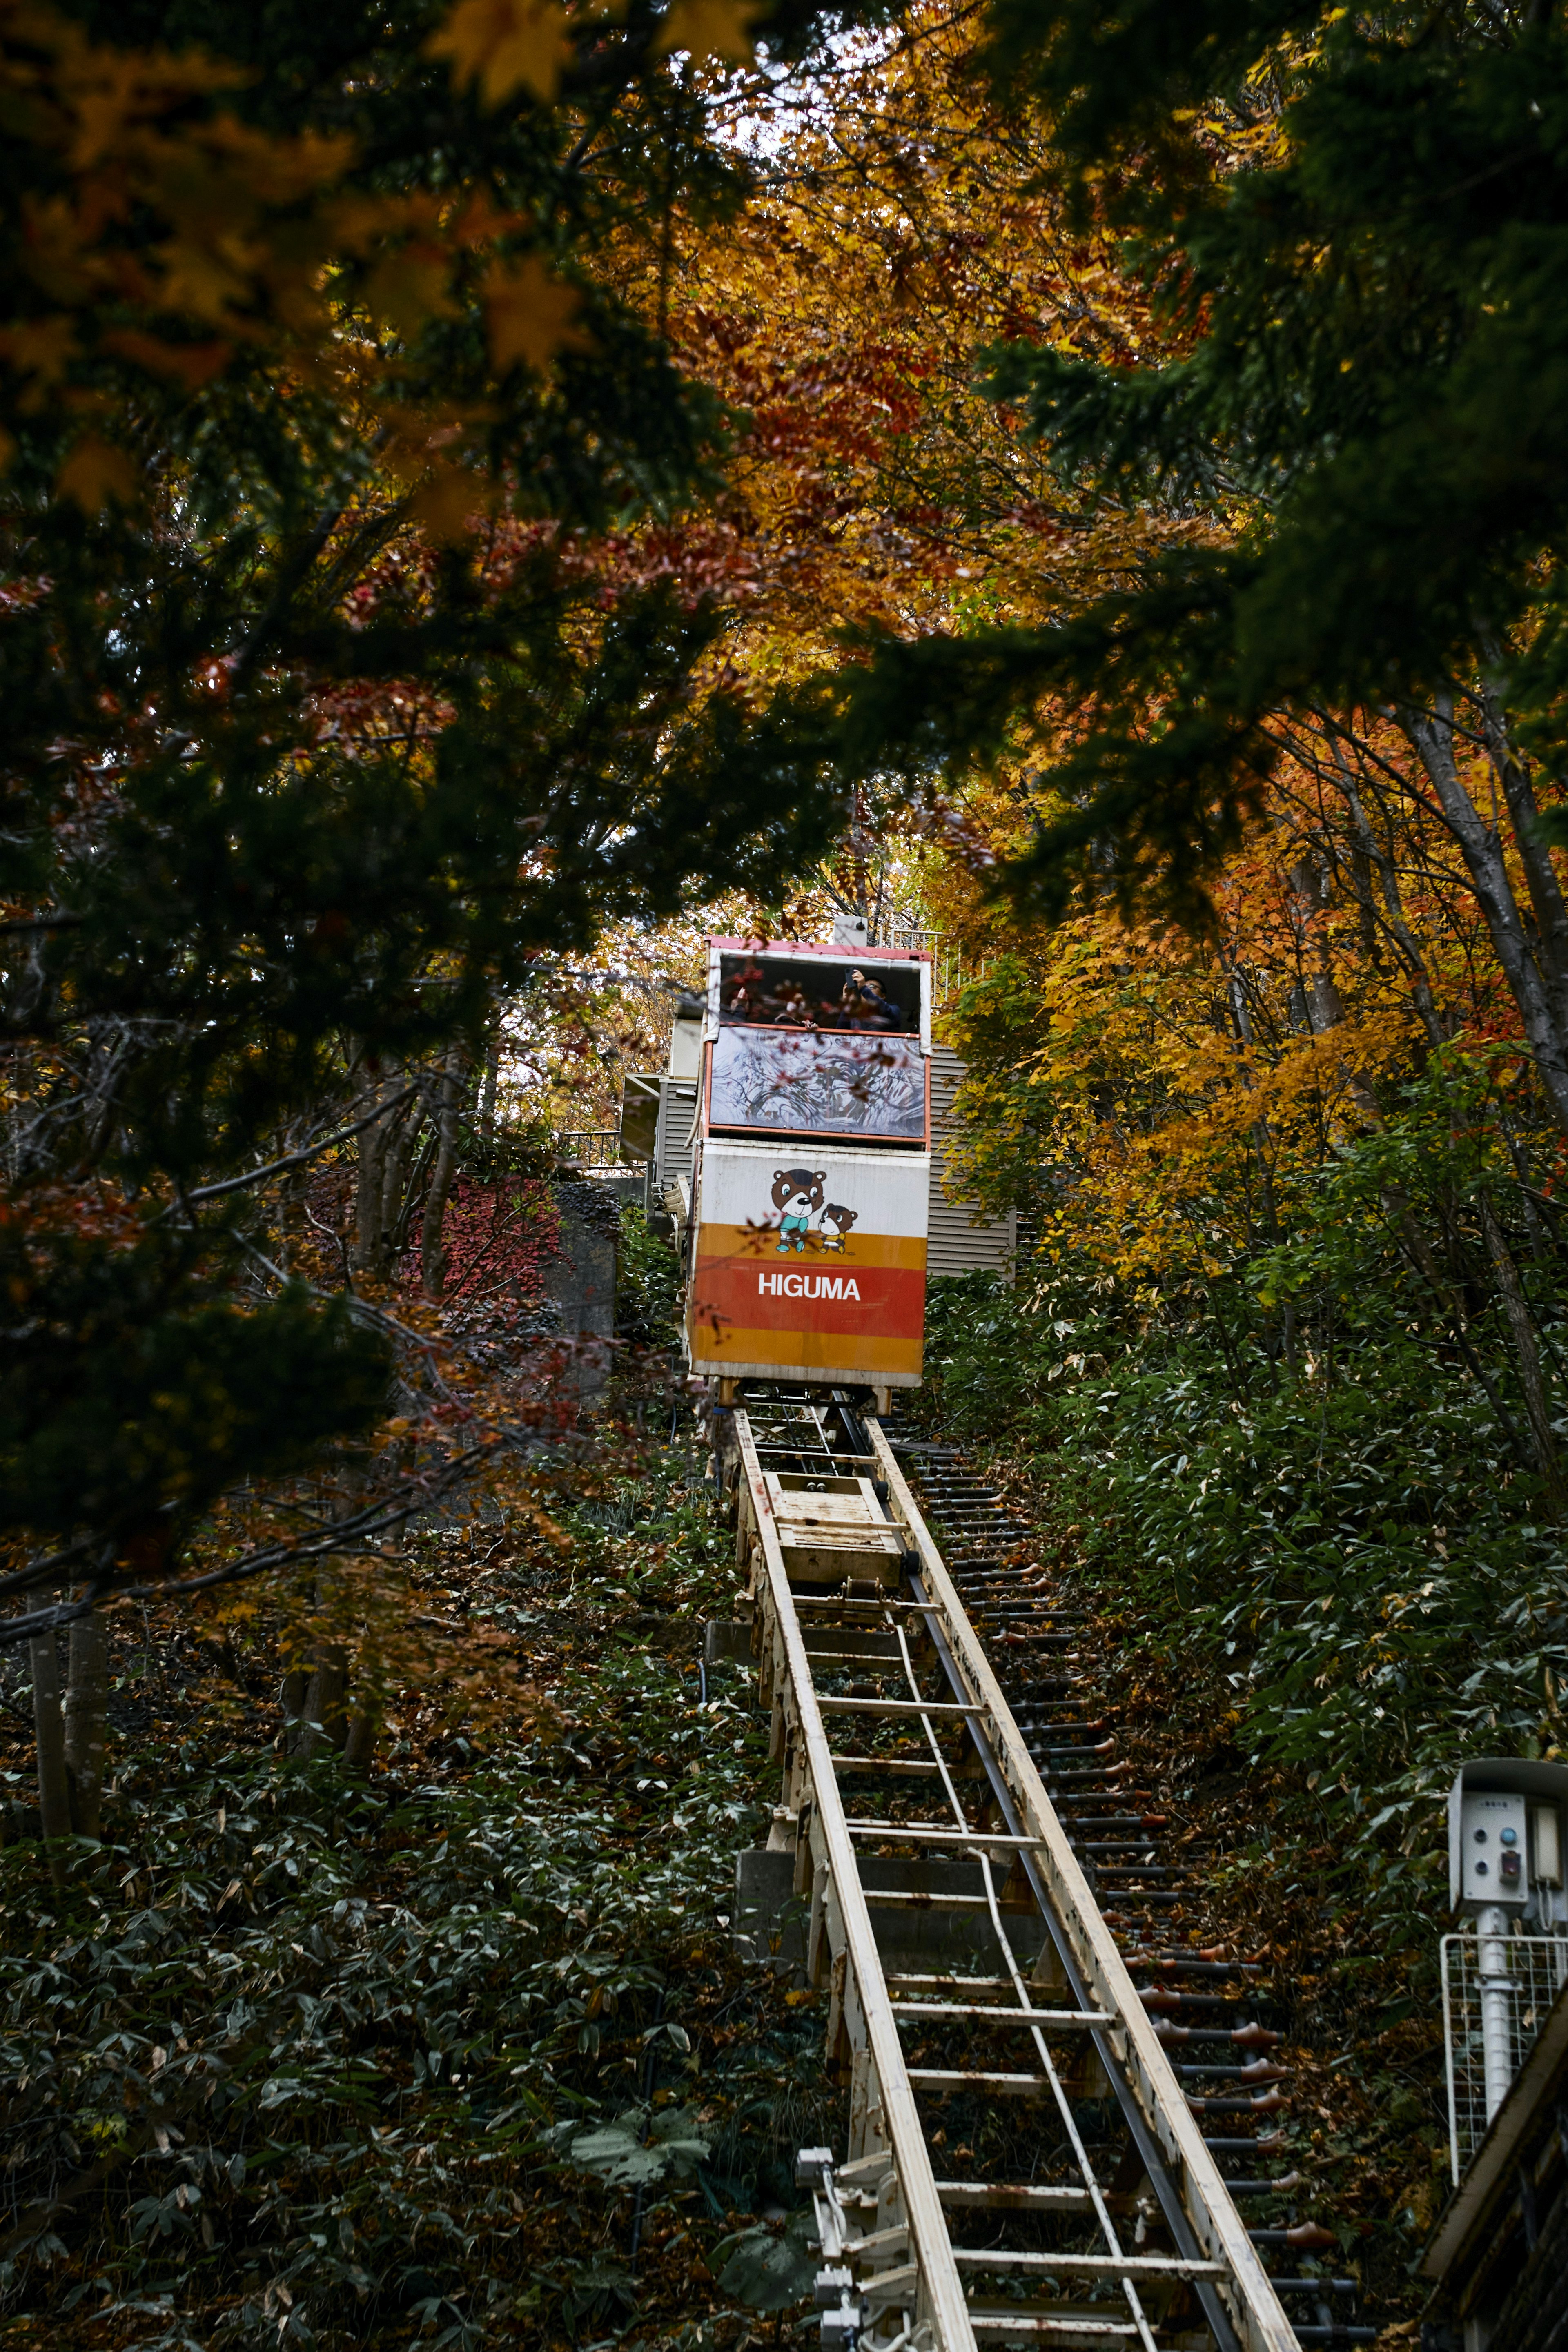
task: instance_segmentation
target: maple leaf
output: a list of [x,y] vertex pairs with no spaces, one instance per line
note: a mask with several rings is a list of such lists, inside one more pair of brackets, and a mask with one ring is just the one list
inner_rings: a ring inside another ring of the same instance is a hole
[[476,508],[481,504],[482,489],[472,474],[458,467],[437,463],[426,481],[416,490],[408,510],[430,538],[449,544],[462,538],[470,526]]
[[79,442],[60,467],[56,483],[57,495],[74,499],[88,514],[97,514],[111,498],[127,506],[136,501],[138,488],[136,471],[127,455],[91,433]]
[[223,340],[177,344],[141,331],[127,328],[112,330],[100,337],[101,346],[155,373],[175,378],[193,392],[208,382],[226,365],[234,347]]
[[453,79],[459,87],[478,79],[483,103],[494,107],[524,86],[542,102],[552,100],[558,89],[562,67],[572,52],[566,35],[568,14],[557,0],[461,0],[426,47],[427,55],[451,57]]
[[196,318],[216,323],[226,320],[232,309],[243,301],[248,289],[244,278],[227,253],[219,245],[192,235],[168,239],[159,254],[165,266],[161,306],[172,312],[184,311]]
[[750,64],[754,58],[754,46],[749,27],[763,12],[762,0],[675,0],[656,44],[656,53],[686,52],[695,58],[713,57],[737,64]]
[[373,317],[387,319],[403,334],[413,334],[433,315],[452,315],[453,308],[447,290],[448,271],[445,256],[437,249],[412,247],[383,258],[374,268],[363,298]]
[[0,355],[22,374],[30,374],[47,383],[58,381],[78,348],[75,323],[67,314],[57,314],[45,318],[16,321],[0,330]]
[[533,368],[542,368],[556,350],[585,347],[590,338],[572,322],[582,306],[578,292],[551,274],[535,257],[527,257],[519,264],[494,263],[483,283],[492,364],[499,376],[521,360]]

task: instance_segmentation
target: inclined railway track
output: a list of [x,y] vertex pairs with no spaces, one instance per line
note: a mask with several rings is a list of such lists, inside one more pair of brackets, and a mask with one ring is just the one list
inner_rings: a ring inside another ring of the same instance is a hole
[[828,1994],[827,2046],[849,2089],[847,2153],[802,2152],[821,2228],[824,2342],[869,2352],[960,2352],[1010,2344],[1081,2352],[1271,2352],[1373,2340],[1352,2319],[1352,2285],[1323,2267],[1331,2233],[1294,2211],[1295,2176],[1275,2173],[1283,2094],[1246,1963],[1163,1938],[1160,1921],[1181,1903],[1185,1873],[1161,1843],[1164,1824],[1119,1759],[1077,1618],[1027,1559],[1032,1538],[951,1448],[894,1435],[820,1391],[743,1395],[733,1422],[738,1563],[748,1571],[752,1646],[784,1787],[767,1863],[789,1874],[805,1974]]

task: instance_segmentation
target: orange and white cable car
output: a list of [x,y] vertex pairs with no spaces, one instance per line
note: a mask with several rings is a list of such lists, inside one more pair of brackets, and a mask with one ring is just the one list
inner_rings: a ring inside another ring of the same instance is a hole
[[747,1377],[888,1389],[918,1385],[921,1373],[931,1161],[931,964],[929,956],[878,948],[711,940],[697,1089],[686,1328],[691,1370],[724,1381]]

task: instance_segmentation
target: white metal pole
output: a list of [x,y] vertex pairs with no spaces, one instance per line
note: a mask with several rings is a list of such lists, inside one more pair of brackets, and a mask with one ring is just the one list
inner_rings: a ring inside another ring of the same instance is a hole
[[1512,2021],[1513,1984],[1507,1964],[1508,1918],[1500,1906],[1481,1906],[1477,1915],[1486,2117],[1489,2126],[1504,2101],[1512,2080]]

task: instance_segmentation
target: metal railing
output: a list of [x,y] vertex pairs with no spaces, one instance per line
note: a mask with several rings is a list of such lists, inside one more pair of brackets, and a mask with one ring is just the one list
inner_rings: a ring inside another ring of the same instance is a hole
[[581,1166],[585,1170],[600,1170],[621,1166],[618,1128],[600,1129],[563,1131],[554,1138],[553,1147],[558,1160]]
[[1512,2080],[1522,2067],[1568,1978],[1568,1937],[1486,1936],[1451,1934],[1441,1938],[1440,1949],[1452,2180],[1457,2187],[1485,2136],[1498,2100],[1488,2096],[1486,2047],[1489,2004],[1499,2039],[1506,2033],[1506,2079]]
[[979,970],[968,971],[964,966],[961,949],[949,943],[946,933],[931,929],[896,923],[887,927],[878,944],[908,954],[928,953],[932,959],[932,1007],[940,1012],[952,1003],[967,980],[977,977]]

